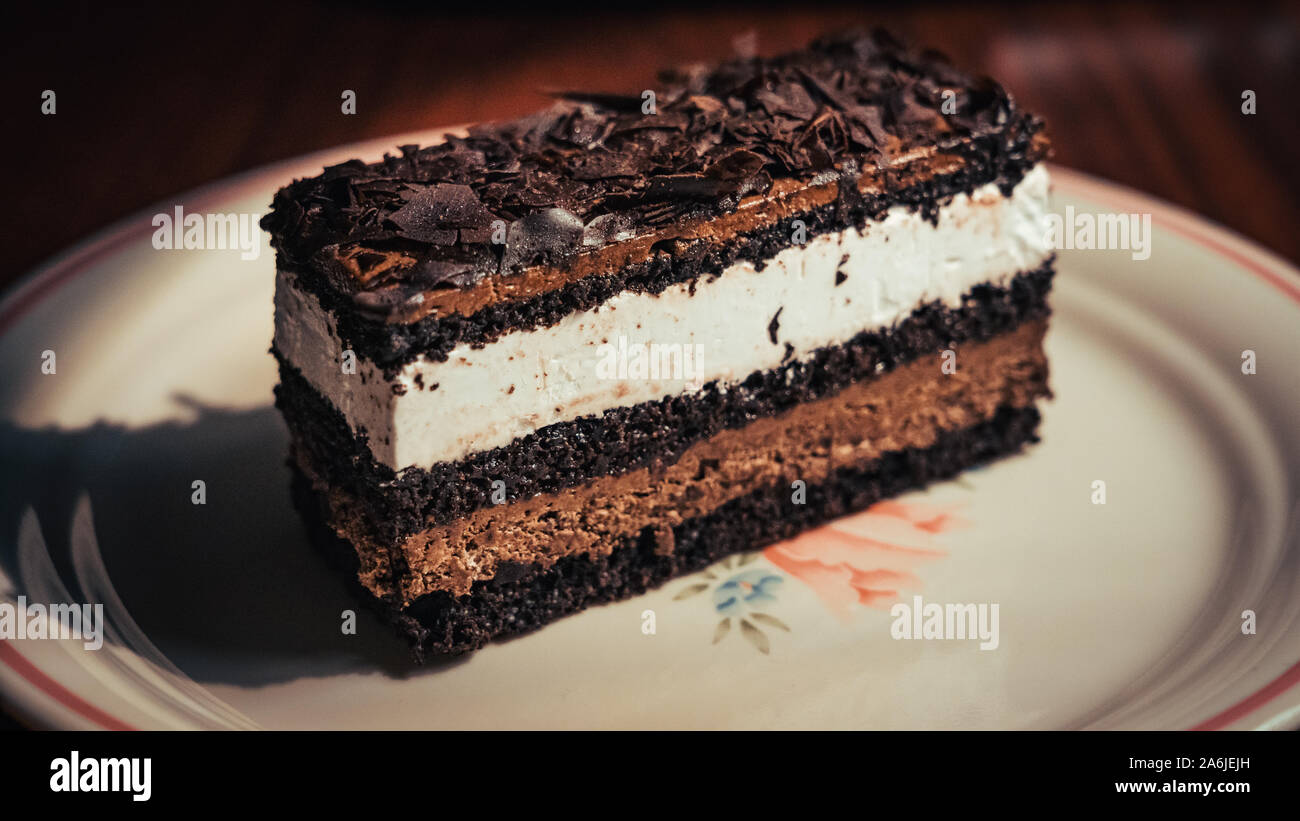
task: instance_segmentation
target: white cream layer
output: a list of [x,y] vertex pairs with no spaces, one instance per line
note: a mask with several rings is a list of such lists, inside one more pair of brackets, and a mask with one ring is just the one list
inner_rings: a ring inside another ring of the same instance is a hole
[[[736,383],[753,372],[780,367],[790,345],[794,359],[845,342],[861,331],[890,326],[934,299],[956,308],[970,288],[984,282],[1003,283],[1018,272],[1037,268],[1052,253],[1047,241],[1048,174],[1041,164],[1030,171],[1007,198],[992,184],[958,197],[941,210],[937,227],[900,206],[867,227],[814,237],[803,246],[783,250],[759,272],[749,263],[737,263],[715,279],[673,286],[658,295],[626,293],[547,328],[509,333],[483,348],[457,347],[443,363],[420,357],[390,381],[368,360],[357,360],[354,374],[341,368],[342,347],[331,316],[284,271],[277,275],[275,345],[356,429],[366,430],[374,459],[396,470],[434,465],[497,447],[549,425],[685,392],[704,382]],[[609,366],[622,337],[632,362],[637,345],[688,346],[699,358],[682,378],[610,378]],[[775,345],[768,328],[779,309]],[[848,277],[838,286],[837,270]]]

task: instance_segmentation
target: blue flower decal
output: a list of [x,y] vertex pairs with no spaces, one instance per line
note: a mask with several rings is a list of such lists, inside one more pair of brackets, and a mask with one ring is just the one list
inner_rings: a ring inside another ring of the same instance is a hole
[[[733,622],[737,625],[739,634],[751,645],[763,654],[769,654],[772,641],[759,625],[790,633],[790,628],[779,619],[759,610],[760,606],[777,603],[776,588],[783,583],[785,577],[769,570],[758,569],[738,570],[761,558],[757,552],[724,559],[715,568],[702,572],[703,580],[691,583],[674,596],[674,600],[685,599],[709,591],[715,608],[721,617],[714,630],[712,642],[717,644],[731,632]],[[734,569],[738,572],[722,578],[715,570],[730,571]]]
[[713,603],[717,611],[724,616],[738,616],[776,601],[775,589],[784,581],[783,577],[761,569],[754,569],[735,574],[712,590]]

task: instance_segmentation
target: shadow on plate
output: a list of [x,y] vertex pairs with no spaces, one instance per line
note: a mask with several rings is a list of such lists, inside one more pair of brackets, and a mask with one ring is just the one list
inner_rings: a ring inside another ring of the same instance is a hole
[[[407,646],[349,590],[344,579],[312,545],[290,498],[290,472],[285,463],[288,436],[278,412],[272,406],[243,412],[215,408],[181,397],[176,400],[196,413],[195,422],[169,422],[136,430],[102,423],[72,432],[55,429],[26,430],[0,423],[0,545],[0,561],[11,578],[18,579],[15,550],[20,518],[29,505],[35,512],[58,575],[75,597],[79,588],[72,566],[70,540],[74,509],[83,493],[89,496],[98,543],[110,581],[132,617],[157,648],[197,681],[253,686],[348,672],[378,671],[395,678],[431,672],[463,661],[455,659],[418,667],[411,662]],[[356,635],[342,634],[344,610],[356,611]],[[206,483],[206,504],[192,503],[193,481]]]

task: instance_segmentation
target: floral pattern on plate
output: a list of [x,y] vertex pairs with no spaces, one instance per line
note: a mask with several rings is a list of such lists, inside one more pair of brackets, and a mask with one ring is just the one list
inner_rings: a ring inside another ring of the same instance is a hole
[[917,565],[946,555],[940,544],[938,536],[968,524],[955,514],[956,506],[885,500],[861,512],[764,549],[763,555],[771,563],[812,589],[831,613],[843,623],[851,622],[859,605],[886,610],[905,590],[920,587],[920,581],[912,571]]
[[714,630],[713,643],[717,644],[730,634],[734,623],[739,635],[760,652],[766,654],[770,653],[771,643],[768,633],[762,627],[787,632],[791,629],[779,619],[760,609],[778,603],[777,593],[786,580],[784,575],[763,567],[746,567],[756,561],[762,555],[756,552],[736,557],[729,557],[703,574],[707,581],[692,583],[674,597],[678,601],[710,590],[713,607],[721,617]]
[[[779,593],[789,578],[809,586],[833,616],[845,623],[851,622],[860,605],[885,610],[907,589],[917,589],[921,583],[911,570],[915,565],[944,556],[937,537],[968,524],[955,513],[957,506],[887,500],[862,511],[756,552],[728,558],[703,574],[705,581],[693,582],[675,595],[677,601],[708,591],[719,618],[712,640],[716,644],[732,633],[732,628],[762,653],[771,653],[771,640],[765,628],[789,632],[791,628],[766,610],[779,605]],[[778,570],[751,565],[761,556]]]

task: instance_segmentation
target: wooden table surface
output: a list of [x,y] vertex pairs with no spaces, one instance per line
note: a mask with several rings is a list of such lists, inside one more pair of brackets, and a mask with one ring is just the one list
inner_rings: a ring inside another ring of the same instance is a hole
[[[14,102],[8,122],[11,191],[1,286],[95,229],[208,181],[315,149],[428,127],[522,114],[547,103],[541,89],[572,86],[631,91],[651,87],[658,67],[725,57],[735,37],[752,29],[764,54],[796,47],[822,31],[878,23],[949,54],[958,64],[990,73],[1048,121],[1058,162],[1153,193],[1228,225],[1292,260],[1300,260],[1300,180],[1295,107],[1300,99],[1300,5],[1067,3],[1059,6],[956,4],[818,6],[801,2],[735,5],[673,4],[665,10],[502,12],[494,16],[420,11],[414,3],[335,2],[223,3],[218,18],[186,20],[174,3],[149,11],[61,10],[42,4],[38,17],[17,21],[5,58]],[[357,91],[357,115],[345,117],[339,109],[342,89]],[[40,93],[49,87],[57,92],[57,114],[40,114]],[[1257,94],[1257,114],[1242,114],[1241,95],[1246,88]]]

